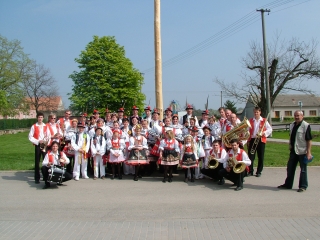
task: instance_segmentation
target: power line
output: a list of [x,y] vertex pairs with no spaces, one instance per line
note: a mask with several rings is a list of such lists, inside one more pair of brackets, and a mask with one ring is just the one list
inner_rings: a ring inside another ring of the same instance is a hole
[[[209,48],[213,45],[220,42],[246,28],[259,20],[259,16],[255,14],[257,12],[253,11],[246,15],[222,30],[205,40],[185,51],[163,62],[163,67],[167,67],[184,60],[201,52]],[[276,0],[265,5],[260,8],[266,7],[273,8],[277,8],[284,5],[294,1],[295,0]],[[143,73],[148,73],[154,71],[154,67],[144,70]],[[294,5],[295,6],[306,2],[311,0],[307,0],[307,1]],[[290,6],[289,8],[294,6]]]

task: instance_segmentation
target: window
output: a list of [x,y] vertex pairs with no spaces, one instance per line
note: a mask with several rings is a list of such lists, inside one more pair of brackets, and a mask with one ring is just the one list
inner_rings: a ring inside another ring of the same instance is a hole
[[316,116],[316,110],[310,110],[309,113],[310,116]]
[[285,117],[291,117],[292,115],[292,111],[285,111]]

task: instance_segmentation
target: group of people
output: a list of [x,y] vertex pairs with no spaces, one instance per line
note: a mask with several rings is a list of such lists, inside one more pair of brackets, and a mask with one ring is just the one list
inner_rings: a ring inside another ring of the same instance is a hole
[[[219,108],[220,117],[217,121],[215,116],[209,116],[208,110],[204,110],[200,119],[193,115],[193,105],[187,105],[185,115],[180,118],[172,112],[170,107],[166,108],[164,119],[160,120],[160,112],[148,106],[144,109],[144,117],[139,116],[139,110],[137,106],[132,106],[132,115],[128,117],[124,116],[124,109],[120,108],[117,113],[111,113],[107,108],[103,119],[95,109],[89,119],[85,112],[79,121],[77,118],[70,119],[71,113],[68,109],[63,118],[56,119],[56,115],[50,113],[47,125],[43,123],[43,113],[37,113],[38,122],[32,126],[29,135],[29,139],[35,146],[35,183],[40,183],[40,169],[39,164],[42,155],[43,159],[41,171],[45,182],[44,188],[51,187],[47,176],[53,165],[66,165],[66,173],[63,179],[65,181],[72,179],[79,181],[80,175],[84,179],[88,178],[88,169],[93,171],[93,179],[106,179],[106,165],[111,171],[111,179],[122,179],[122,171],[124,175],[132,174],[135,182],[145,174],[151,174],[158,169],[163,173],[163,182],[172,182],[173,174],[179,165],[184,171],[184,182],[193,182],[197,179],[207,177],[217,180],[219,185],[223,185],[226,179],[234,183],[236,192],[243,189],[244,176],[254,176],[254,160],[257,152],[258,162],[255,176],[260,178],[263,169],[265,146],[268,137],[273,131],[267,119],[261,117],[261,111],[259,107],[254,108],[254,117],[249,120],[245,130],[247,137],[237,136],[237,131],[231,132],[241,126],[241,121],[229,109]],[[292,125],[290,142],[291,150],[288,165],[288,176],[285,183],[278,188],[292,188],[295,167],[300,161],[301,172],[299,186],[300,192],[307,190],[307,177],[306,168],[301,159],[305,156],[311,159],[311,134],[310,125],[303,120],[303,115],[302,111],[295,111],[295,121]],[[226,136],[232,139],[225,141]],[[248,153],[244,150],[247,144]],[[215,167],[211,166],[214,161]]]

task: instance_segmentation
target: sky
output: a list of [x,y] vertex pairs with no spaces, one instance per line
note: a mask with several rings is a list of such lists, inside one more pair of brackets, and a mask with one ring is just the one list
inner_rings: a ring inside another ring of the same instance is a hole
[[[191,0],[161,0],[161,35],[163,70],[162,75],[164,109],[175,99],[183,108],[186,100],[197,108],[203,109],[209,95],[209,108],[216,109],[220,107],[221,101],[221,88],[213,80],[217,78],[221,79],[227,83],[236,82],[241,86],[244,82],[240,75],[245,70],[240,60],[248,53],[250,42],[255,41],[262,44],[261,14],[256,9],[271,9],[270,14],[265,14],[266,37],[270,44],[278,32],[282,39],[290,40],[293,36],[302,41],[309,42],[313,39],[320,41],[319,0],[247,0],[243,1],[227,0],[221,1],[203,0],[199,1]],[[70,105],[67,94],[72,92],[73,81],[68,76],[74,71],[79,70],[74,60],[92,39],[94,35],[101,36],[115,36],[117,43],[124,47],[127,56],[133,63],[134,67],[144,74],[144,83],[142,90],[146,97],[145,104],[155,108],[154,37],[154,1],[148,0],[0,0],[0,34],[10,40],[16,39],[20,41],[25,53],[29,54],[30,58],[50,69],[52,76],[56,79],[65,107]],[[310,80],[307,84],[319,96],[320,90],[315,80]],[[235,99],[227,98],[222,91],[222,102]],[[237,102],[237,107],[243,107],[243,103]],[[319,45],[316,53],[320,52]]]

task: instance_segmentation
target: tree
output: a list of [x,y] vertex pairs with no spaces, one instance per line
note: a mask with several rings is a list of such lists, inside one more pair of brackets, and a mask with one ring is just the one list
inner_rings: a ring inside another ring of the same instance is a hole
[[129,110],[134,104],[142,109],[145,96],[141,91],[141,87],[143,83],[143,76],[138,70],[134,68],[132,63],[129,59],[125,57],[125,48],[117,44],[114,37],[106,36],[102,37],[94,36],[93,41],[89,42],[85,49],[75,61],[79,64],[79,71],[72,73],[69,77],[73,80],[74,84],[70,98],[73,108],[79,111],[91,111],[96,108],[97,109],[103,110],[107,107],[112,110],[116,110],[124,104]]
[[25,94],[27,97],[26,103],[33,106],[38,114],[40,108],[45,109],[49,111],[57,111],[57,109],[54,101],[52,101],[52,98],[58,96],[58,89],[56,85],[56,81],[51,74],[49,69],[40,64],[37,64],[34,62],[30,71],[28,77],[23,79],[23,85]]
[[234,113],[237,113],[237,109],[235,105],[236,105],[236,103],[232,101],[228,100],[224,103],[224,108],[227,109],[231,110],[233,114]]
[[[295,38],[289,41],[284,40],[280,41],[279,36],[276,36],[272,45],[268,45],[268,65],[270,93],[270,102],[272,106],[278,94],[290,91],[296,91],[310,94],[315,93],[304,85],[309,79],[313,78],[318,80],[320,76],[320,62],[316,52],[318,44],[319,43],[313,40],[309,43],[306,43]],[[266,93],[264,71],[264,67],[263,48],[256,42],[251,42],[250,46],[250,50],[245,58],[242,59],[242,63],[247,70],[250,70],[250,74],[246,73],[246,72],[241,75],[245,82],[241,87],[238,83],[225,84],[223,80],[217,79],[215,81],[227,94],[241,101],[247,101],[247,99],[252,99],[252,103],[261,108],[263,116],[267,115]]]
[[32,65],[32,60],[29,59],[27,54],[24,53],[19,41],[17,40],[10,41],[4,37],[0,35],[0,115],[13,115],[16,113],[24,98],[24,93],[23,89],[22,84],[23,79],[29,75],[30,69]]

